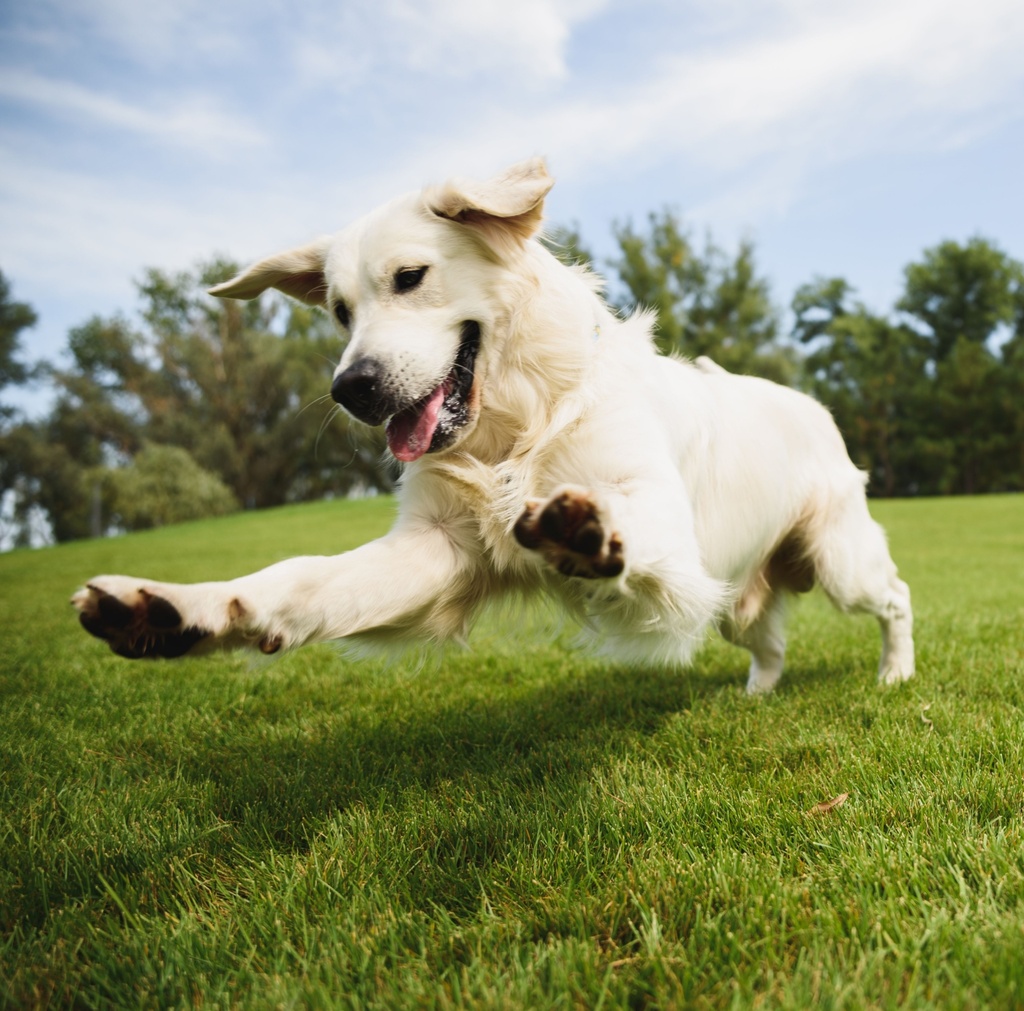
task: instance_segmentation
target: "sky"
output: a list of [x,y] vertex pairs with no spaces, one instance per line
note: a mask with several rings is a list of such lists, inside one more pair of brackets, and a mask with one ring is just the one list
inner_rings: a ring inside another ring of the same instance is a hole
[[670,207],[701,239],[707,234],[728,250],[747,238],[782,310],[798,286],[818,276],[844,276],[870,308],[885,312],[899,295],[903,267],[939,241],[985,236],[1017,259],[1024,257],[1024,8],[1018,0],[326,0],[0,0],[0,266],[18,299],[34,306],[40,321],[23,339],[25,357],[58,359],[69,329],[96,315],[134,312],[142,269],[184,270],[219,253],[243,263],[335,230],[392,196],[453,175],[486,177],[523,158],[544,154],[557,183],[546,203],[550,223],[576,225],[600,262],[614,254],[612,223],[644,225],[648,213]]

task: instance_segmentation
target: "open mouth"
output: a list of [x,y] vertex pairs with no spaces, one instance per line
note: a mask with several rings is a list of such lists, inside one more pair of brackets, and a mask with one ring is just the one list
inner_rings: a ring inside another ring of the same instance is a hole
[[435,452],[448,446],[469,419],[469,401],[474,379],[474,367],[480,344],[480,324],[474,321],[464,321],[461,326],[460,344],[451,369],[442,381],[426,396],[392,416],[386,424],[386,435],[389,448],[393,455],[402,462],[412,462],[428,452]]

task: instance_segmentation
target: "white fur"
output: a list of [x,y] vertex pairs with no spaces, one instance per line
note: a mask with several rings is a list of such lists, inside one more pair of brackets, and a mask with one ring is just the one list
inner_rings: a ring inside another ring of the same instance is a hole
[[[883,632],[880,680],[890,684],[910,677],[914,667],[910,596],[866,507],[863,475],[853,466],[828,411],[801,393],[755,378],[731,375],[705,358],[693,364],[657,354],[647,313],[620,320],[601,300],[599,280],[583,269],[565,267],[532,238],[550,181],[542,162],[534,159],[487,183],[453,183],[394,201],[334,237],[265,260],[214,292],[251,298],[269,286],[329,307],[340,297],[350,309],[352,328],[339,371],[364,354],[386,362],[403,394],[414,400],[428,393],[450,369],[463,320],[479,321],[482,331],[470,421],[452,447],[408,464],[400,484],[400,516],[389,535],[339,556],[295,558],[242,578],[216,583],[177,585],[125,577],[96,578],[73,599],[83,615],[95,617],[100,597],[111,594],[143,615],[149,596],[163,597],[177,609],[184,625],[210,633],[196,648],[262,644],[264,649],[337,639],[374,646],[463,636],[482,605],[499,594],[546,592],[577,616],[597,648],[634,662],[686,663],[711,625],[752,653],[748,692],[768,691],[777,683],[784,662],[784,605],[803,574],[812,574],[839,609],[875,614]],[[590,497],[606,537],[622,540],[624,568],[613,577],[584,579],[556,572],[547,553],[519,546],[512,529],[528,504],[537,507],[561,493]],[[424,265],[430,268],[416,291],[397,295],[389,282],[396,270]]]

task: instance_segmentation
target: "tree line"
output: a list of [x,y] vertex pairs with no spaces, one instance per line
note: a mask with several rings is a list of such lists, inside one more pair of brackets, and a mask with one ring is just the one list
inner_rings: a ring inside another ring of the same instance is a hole
[[[139,319],[94,317],[70,331],[61,362],[26,362],[21,341],[37,320],[33,308],[15,300],[9,281],[0,272],[0,392],[25,384],[46,384],[53,404],[44,417],[30,418],[0,401],[0,535],[7,544],[26,543],[41,522],[57,541],[148,527],[240,509],[392,489],[395,478],[379,433],[350,421],[329,399],[330,376],[343,348],[326,315],[272,293],[248,303],[212,299],[205,288],[236,273],[237,265],[220,259],[179,274],[149,268],[138,283]],[[984,238],[939,243],[904,269],[902,294],[889,312],[877,314],[860,302],[846,279],[819,277],[800,287],[791,299],[788,329],[748,241],[730,254],[709,239],[699,244],[676,214],[666,211],[650,215],[643,228],[614,226],[616,256],[597,263],[576,228],[556,227],[544,241],[562,260],[589,264],[609,279],[608,301],[625,314],[642,305],[656,311],[656,342],[666,353],[709,356],[731,371],[762,376],[807,390],[831,409],[854,461],[868,473],[872,494],[890,496],[1013,491],[1024,488],[1024,266]]]

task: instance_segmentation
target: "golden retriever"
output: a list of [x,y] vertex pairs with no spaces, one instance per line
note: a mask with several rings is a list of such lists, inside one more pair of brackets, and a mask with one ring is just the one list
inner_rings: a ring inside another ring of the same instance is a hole
[[72,598],[84,627],[125,657],[169,657],[216,648],[254,647],[268,653],[326,639],[377,647],[462,637],[485,602],[505,594],[547,593],[577,617],[595,648],[636,663],[683,664],[713,626],[753,655],[746,688],[753,693],[771,690],[782,674],[786,600],[817,582],[840,610],[873,613],[882,628],[881,682],[902,682],[915,670],[910,595],[866,506],[864,476],[851,462],[830,413],[808,396],[761,379],[729,374],[705,358],[693,363],[656,353],[648,313],[621,319],[602,301],[600,280],[586,269],[563,265],[536,240],[551,179],[542,160],[533,158],[488,181],[456,180],[396,199],[336,234],[262,260],[211,292],[225,298],[252,299],[271,287],[330,312],[347,344],[332,383],[333,398],[366,425],[385,424],[389,452],[403,464],[397,520],[388,535],[344,554],[294,558],[222,583],[174,584],[127,576],[94,577]]

